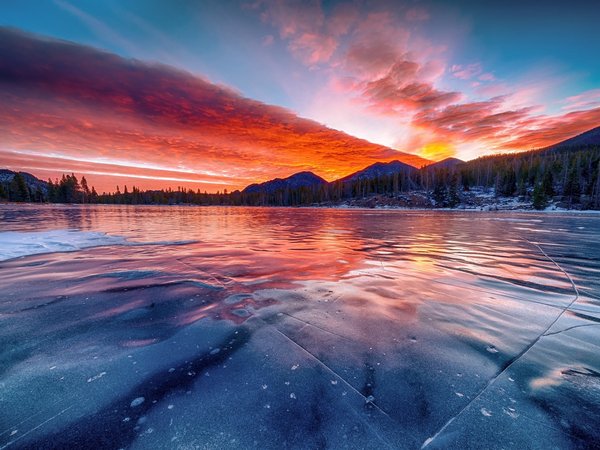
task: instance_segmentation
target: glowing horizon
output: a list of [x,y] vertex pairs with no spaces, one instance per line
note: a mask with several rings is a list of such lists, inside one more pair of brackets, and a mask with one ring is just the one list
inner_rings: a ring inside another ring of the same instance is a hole
[[[529,22],[519,14],[536,9],[533,3],[486,7],[462,0],[451,6],[435,1],[320,2],[270,1],[187,4],[176,10],[157,0],[151,8],[144,2],[94,4],[55,0],[36,4],[49,19],[43,25],[30,16],[28,6],[1,5],[0,50],[0,167],[31,172],[44,180],[72,172],[85,176],[98,191],[114,191],[118,184],[148,189],[182,186],[209,192],[240,189],[249,184],[308,170],[330,181],[380,161],[399,160],[417,166],[452,156],[467,160],[488,154],[543,148],[600,125],[600,64],[577,49],[591,47],[600,39],[581,28],[594,14],[577,2],[567,6],[552,1]],[[554,21],[567,16],[574,20],[560,44],[550,32]],[[522,42],[503,29],[503,20],[515,29],[532,27],[540,36]]]

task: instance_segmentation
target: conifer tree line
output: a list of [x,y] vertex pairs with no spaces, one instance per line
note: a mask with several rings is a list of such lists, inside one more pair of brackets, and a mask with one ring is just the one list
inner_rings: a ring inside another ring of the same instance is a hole
[[36,186],[29,185],[21,173],[16,173],[9,183],[0,183],[0,199],[16,202],[38,202],[61,203],[97,203],[99,198],[97,193],[94,188],[89,188],[86,178],[82,177],[80,182],[74,174],[68,175],[63,174],[61,179],[53,181],[49,179],[47,182],[36,183]]
[[10,183],[0,183],[0,199],[21,202],[126,204],[175,204],[273,206],[294,206],[320,204],[335,204],[349,199],[364,198],[377,194],[392,197],[415,191],[423,192],[438,207],[453,207],[458,205],[465,194],[475,188],[488,188],[497,196],[517,197],[532,204],[534,208],[543,209],[552,201],[559,202],[566,207],[581,209],[600,209],[600,146],[587,146],[576,149],[565,148],[541,152],[537,151],[516,154],[488,156],[451,167],[426,167],[368,179],[356,179],[352,181],[335,181],[331,183],[299,188],[247,193],[238,191],[210,193],[184,188],[142,191],[138,188],[117,187],[115,192],[98,194],[93,187],[89,187],[84,176],[79,181],[74,174],[62,176],[60,180],[48,180],[46,189],[28,187],[21,174],[16,174]]
[[510,155],[482,157],[457,167],[462,187],[466,190],[478,186],[494,188],[496,195],[529,199],[536,209],[542,209],[551,201],[559,201],[569,208],[600,209],[600,146],[587,146],[574,150],[568,147],[543,152],[535,151]]

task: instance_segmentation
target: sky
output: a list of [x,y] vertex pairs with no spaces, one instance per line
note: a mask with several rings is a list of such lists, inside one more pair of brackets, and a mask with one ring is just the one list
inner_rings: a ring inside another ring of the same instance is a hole
[[145,189],[181,186],[211,192],[244,188],[247,184],[310,170],[330,181],[376,162],[397,159],[419,167],[427,162],[452,156],[467,160],[488,154],[527,150],[547,146],[600,125],[600,35],[597,31],[600,1],[520,1],[486,2],[471,0],[439,1],[295,1],[273,0],[222,1],[106,0],[5,0],[0,3],[0,166],[30,172],[44,179],[72,172],[83,176],[101,192],[134,185]]

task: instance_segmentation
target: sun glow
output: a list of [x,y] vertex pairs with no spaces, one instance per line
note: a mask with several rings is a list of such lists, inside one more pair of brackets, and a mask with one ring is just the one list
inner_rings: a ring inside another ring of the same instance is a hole
[[434,143],[429,143],[422,147],[418,153],[421,157],[435,161],[440,161],[447,158],[452,157],[456,155],[456,149],[452,144],[440,142],[432,142]]

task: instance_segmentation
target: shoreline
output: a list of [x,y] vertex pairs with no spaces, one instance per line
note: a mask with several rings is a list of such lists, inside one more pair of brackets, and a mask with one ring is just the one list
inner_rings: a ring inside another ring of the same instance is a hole
[[373,207],[349,205],[345,204],[337,205],[292,205],[288,206],[272,205],[201,205],[188,203],[174,204],[114,204],[88,203],[84,204],[78,203],[32,203],[4,202],[0,204],[0,208],[8,206],[26,206],[24,209],[54,207],[66,208],[111,207],[174,207],[223,208],[257,208],[280,209],[323,209],[365,211],[381,211],[430,212],[434,213],[439,212],[497,213],[558,214],[600,215],[600,210],[586,209],[568,209],[550,206],[542,210],[538,210],[531,208],[510,208],[493,205],[488,205],[481,207],[458,207],[450,208],[444,207],[438,208],[414,207],[379,205]]

